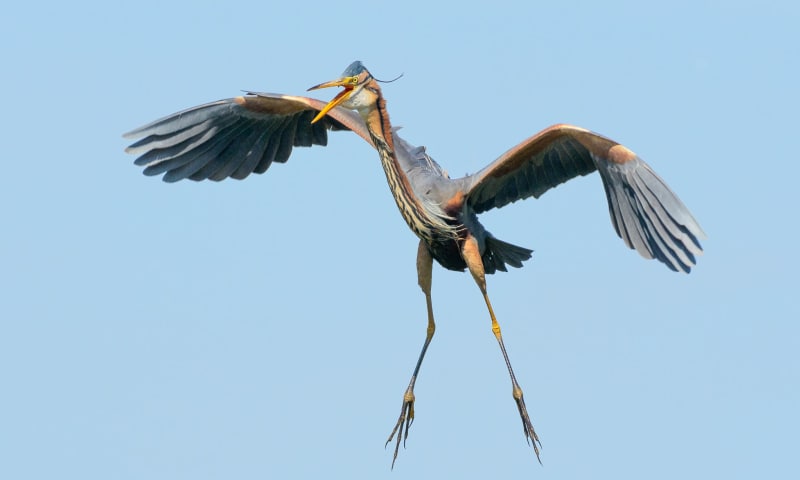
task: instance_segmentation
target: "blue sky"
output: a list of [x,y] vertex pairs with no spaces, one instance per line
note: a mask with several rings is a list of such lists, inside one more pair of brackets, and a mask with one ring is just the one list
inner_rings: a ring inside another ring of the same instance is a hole
[[[800,396],[800,308],[797,301],[797,93],[800,9],[795,2],[501,2],[457,9],[428,2],[321,3],[215,2],[141,2],[129,4],[82,2],[8,5],[0,21],[0,55],[2,59],[4,174],[0,203],[4,227],[0,243],[0,473],[2,479],[447,478],[795,478]],[[331,134],[328,148],[297,149],[289,162],[241,182],[167,184],[142,176],[121,133],[179,109],[253,90],[301,94],[310,86],[332,78],[358,58],[379,78],[404,77],[383,87],[393,122],[454,175],[475,171],[524,138],[555,122],[573,123],[607,135],[639,153],[687,203],[707,233],[706,252],[691,275],[677,274],[626,249],[610,225],[599,176],[581,178],[534,199],[480,217],[497,237],[536,250],[525,268],[488,278],[488,288],[543,448],[540,467],[523,437],[506,374],[479,291],[469,276],[434,267],[433,297],[438,329],[417,384],[416,423],[392,473],[390,449],[384,448],[425,333],[425,301],[416,284],[416,241],[396,210],[375,153],[355,134]]]

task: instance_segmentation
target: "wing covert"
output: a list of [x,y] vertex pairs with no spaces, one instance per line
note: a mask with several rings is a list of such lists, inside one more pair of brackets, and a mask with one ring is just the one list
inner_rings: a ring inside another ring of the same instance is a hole
[[479,213],[533,196],[537,198],[548,190],[577,176],[586,175],[596,170],[588,151],[577,139],[566,133],[570,130],[577,128],[563,125],[555,125],[527,139],[506,152],[485,168],[473,175],[467,177],[467,200],[472,208]]

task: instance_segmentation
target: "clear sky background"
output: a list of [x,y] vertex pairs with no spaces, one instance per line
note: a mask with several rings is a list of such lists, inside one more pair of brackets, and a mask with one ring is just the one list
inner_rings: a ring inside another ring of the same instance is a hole
[[[0,17],[3,177],[0,194],[0,479],[492,478],[613,479],[798,478],[800,379],[800,308],[798,304],[798,85],[800,8],[796,1],[584,2],[496,1],[474,6],[427,2],[13,2]],[[358,58],[379,78],[404,77],[383,87],[393,121],[411,143],[422,145],[455,176],[475,171],[521,140],[554,122],[575,123],[614,138],[640,154],[686,202],[709,236],[699,264],[690,275],[677,274],[630,251],[613,233],[599,176],[577,179],[543,196],[480,217],[497,237],[536,250],[523,269],[489,277],[489,289],[543,449],[541,467],[524,440],[507,376],[481,296],[469,275],[434,267],[433,292],[438,329],[417,385],[417,420],[392,472],[391,450],[384,447],[424,337],[426,312],[414,269],[417,241],[397,213],[374,150],[352,133],[331,134],[328,148],[297,149],[289,162],[241,182],[165,184],[134,167],[121,133],[177,110],[252,90],[302,94],[307,87],[337,76]]]

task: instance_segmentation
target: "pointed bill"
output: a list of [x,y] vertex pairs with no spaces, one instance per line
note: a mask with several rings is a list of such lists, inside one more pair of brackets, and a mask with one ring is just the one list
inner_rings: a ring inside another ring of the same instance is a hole
[[315,117],[311,122],[313,124],[323,117],[332,109],[348,99],[353,90],[354,86],[357,82],[357,77],[343,77],[343,78],[319,84],[308,89],[308,91],[332,87],[344,87],[344,89],[335,96]]

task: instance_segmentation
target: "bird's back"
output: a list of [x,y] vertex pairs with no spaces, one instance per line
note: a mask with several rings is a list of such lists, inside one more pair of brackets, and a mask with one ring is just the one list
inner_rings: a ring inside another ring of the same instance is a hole
[[443,218],[453,217],[453,212],[448,212],[442,207],[458,193],[459,185],[452,181],[445,170],[426,152],[425,147],[416,147],[400,137],[395,130],[393,136],[396,157],[400,165],[410,182],[415,195],[423,202],[428,212]]

